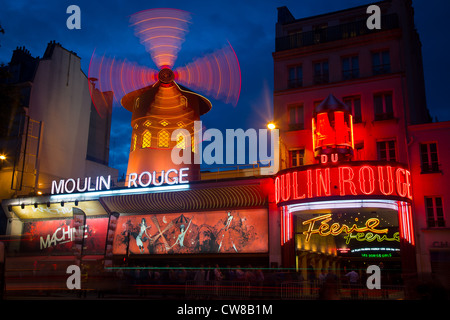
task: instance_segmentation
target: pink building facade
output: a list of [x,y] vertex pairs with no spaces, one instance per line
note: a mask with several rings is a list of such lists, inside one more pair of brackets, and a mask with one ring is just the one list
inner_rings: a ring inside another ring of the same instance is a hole
[[[280,178],[290,172],[320,168],[320,160],[314,157],[312,134],[314,108],[331,94],[352,109],[354,146],[352,160],[338,165],[351,165],[358,160],[359,164],[403,166],[411,177],[412,196],[407,205],[412,214],[408,216],[399,215],[394,227],[401,229],[403,217],[411,217],[413,242],[405,246],[401,238],[400,255],[394,255],[375,253],[371,255],[369,245],[365,254],[345,255],[337,243],[331,244],[337,248],[337,254],[304,243],[304,223],[309,214],[330,214],[334,217],[349,215],[353,211],[339,204],[345,197],[329,199],[336,202],[317,211],[296,211],[291,208],[300,208],[304,200],[279,206],[283,220],[283,214],[288,213],[291,225],[286,226],[292,234],[291,242],[282,243],[285,264],[299,268],[311,266],[317,269],[334,266],[346,269],[355,264],[361,268],[365,265],[383,263],[394,269],[398,267],[402,276],[418,273],[425,279],[429,275],[444,277],[443,267],[448,265],[448,227],[446,223],[445,200],[450,189],[445,183],[445,139],[450,133],[448,123],[432,123],[426,104],[420,40],[414,25],[414,10],[410,2],[397,0],[374,3],[381,8],[381,30],[369,30],[366,25],[367,5],[312,17],[296,19],[286,7],[278,8],[278,21],[276,25],[276,49],[273,54],[274,64],[274,122],[280,130],[280,163],[282,171]],[[370,218],[382,217],[383,209],[375,206],[370,209],[361,208],[352,213]],[[431,162],[435,163],[432,172],[421,172],[421,161],[427,158]],[[307,205],[314,206],[327,199],[314,196]],[[436,222],[430,222],[432,210]],[[373,195],[361,198],[367,200],[374,199]],[[388,244],[380,241],[379,248]],[[423,188],[428,183],[434,187]],[[440,159],[435,159],[436,151]],[[427,209],[427,201],[432,208]],[[396,214],[391,212],[389,218]]]

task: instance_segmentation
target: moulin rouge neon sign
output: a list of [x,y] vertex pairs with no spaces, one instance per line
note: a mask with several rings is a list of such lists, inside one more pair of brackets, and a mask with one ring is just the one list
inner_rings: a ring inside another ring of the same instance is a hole
[[275,180],[275,199],[277,204],[290,201],[333,196],[341,197],[348,196],[367,196],[371,195],[380,196],[393,196],[401,198],[412,199],[411,180],[411,175],[410,171],[400,166],[390,165],[373,165],[369,163],[364,163],[355,162],[339,165],[333,165],[324,167],[320,166],[315,166],[306,170],[296,169],[289,169],[279,173]]
[[[128,176],[128,181],[127,188],[141,187],[158,186],[164,185],[184,184],[190,182],[187,180],[189,168],[182,168],[180,169],[170,169],[166,171],[162,170],[161,173],[145,171],[139,174],[135,173],[130,173]],[[78,192],[82,193],[83,192],[107,190],[111,190],[111,177],[110,175],[106,178],[102,176],[97,176],[95,180],[90,177],[74,179],[72,178],[66,180],[62,179],[58,181],[52,181],[51,194],[69,193]]]

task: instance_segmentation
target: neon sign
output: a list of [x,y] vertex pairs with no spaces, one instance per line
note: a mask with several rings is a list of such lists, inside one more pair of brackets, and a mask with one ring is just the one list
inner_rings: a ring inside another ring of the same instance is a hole
[[[303,232],[306,237],[305,241],[308,242],[313,234],[318,234],[321,236],[326,236],[330,235],[337,236],[344,232],[348,235],[352,234],[354,232],[360,233],[369,232],[373,234],[387,234],[388,229],[375,229],[380,224],[380,220],[376,218],[370,218],[366,220],[364,227],[358,227],[355,223],[350,227],[345,224],[340,225],[337,221],[330,226],[328,223],[331,219],[331,214],[326,214],[304,221],[302,225],[308,225],[308,230]],[[321,221],[319,226],[315,228],[315,222]],[[359,241],[363,241],[361,237],[358,237]]]
[[326,197],[335,196],[339,197],[348,196],[366,196],[373,195],[412,199],[411,179],[411,175],[410,171],[400,166],[392,165],[373,165],[366,163],[354,162],[343,165],[315,166],[309,166],[310,169],[302,170],[297,168],[285,170],[279,173],[275,180],[275,199],[277,204],[285,202],[298,200],[299,201],[317,197]]
[[[308,229],[302,233],[306,236],[305,242],[309,242],[312,235],[317,234],[321,236],[338,236],[345,232],[344,240],[346,240],[345,244],[349,244],[351,240],[362,242],[363,241],[369,242],[378,241],[376,242],[391,241],[400,242],[400,237],[399,232],[394,233],[392,237],[387,237],[388,229],[376,229],[380,223],[380,220],[376,218],[371,218],[367,219],[363,227],[353,224],[351,227],[347,225],[336,222],[330,225],[328,223],[331,219],[332,214],[325,214],[305,221],[301,224],[308,225]],[[318,226],[314,223],[321,221]],[[354,220],[358,222],[358,219]]]
[[357,232],[359,233],[353,234],[348,234],[344,237],[346,240],[346,244],[349,244],[352,239],[356,240],[357,241],[364,241],[371,242],[377,240],[377,242],[390,241],[400,242],[400,239],[399,232],[394,233],[392,237],[389,237],[386,235],[373,234],[372,232],[362,233]]
[[[146,171],[139,174],[135,173],[130,173],[128,176],[128,181],[127,188],[138,187],[147,187],[151,185],[160,186],[164,184],[169,185],[182,184],[190,182],[186,178],[188,175],[189,168],[183,168],[179,169],[171,169],[166,171],[162,170],[160,174],[155,171],[151,172]],[[98,176],[94,179],[90,177],[74,179],[72,178],[66,179],[62,179],[58,181],[54,180],[52,181],[51,194],[70,193],[77,192],[82,193],[88,191],[92,191],[111,190],[111,177],[109,174],[106,178],[102,176]]]

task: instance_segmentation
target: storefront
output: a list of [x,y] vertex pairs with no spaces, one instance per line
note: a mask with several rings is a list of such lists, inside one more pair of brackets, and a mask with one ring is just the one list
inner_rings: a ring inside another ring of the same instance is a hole
[[411,184],[409,171],[400,163],[362,162],[327,163],[288,169],[278,173],[275,179],[275,199],[281,213],[281,239],[284,265],[288,265],[302,271],[306,280],[308,269],[313,268],[318,271],[332,269],[342,273],[352,268],[363,269],[372,264],[379,265],[389,271],[389,276],[392,282],[402,274],[412,272],[415,256],[410,252],[414,245],[413,226],[411,211]]
[[[178,186],[166,186],[143,188],[123,188],[80,193],[75,193],[6,200],[3,204],[4,210],[8,213],[10,242],[7,247],[7,270],[24,270],[31,275],[45,269],[60,268],[63,275],[68,264],[74,264],[103,269],[132,266],[178,266],[195,267],[218,264],[222,267],[229,265],[233,267],[250,265],[264,267],[269,266],[269,211],[268,198],[273,180],[256,178],[217,182],[195,182]],[[81,223],[77,218],[81,212]]]

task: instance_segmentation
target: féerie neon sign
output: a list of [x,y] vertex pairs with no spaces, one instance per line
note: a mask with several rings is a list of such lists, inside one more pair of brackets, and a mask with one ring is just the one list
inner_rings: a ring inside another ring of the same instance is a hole
[[[313,234],[317,234],[321,236],[326,236],[330,235],[335,236],[345,233],[346,245],[353,239],[357,241],[364,241],[371,242],[377,240],[378,242],[387,241],[400,241],[399,236],[399,232],[394,233],[392,237],[387,237],[388,230],[387,228],[383,229],[376,229],[380,223],[380,220],[376,218],[368,218],[363,226],[357,226],[356,223],[350,226],[336,222],[330,225],[327,223],[333,219],[331,218],[332,214],[325,214],[305,221],[301,224],[308,225],[308,229],[302,233],[306,236],[305,242],[308,242]],[[320,221],[318,227],[315,223]],[[354,221],[358,221],[357,217]]]
[[[366,222],[364,227],[358,227],[355,223],[350,227],[345,224],[340,225],[340,224],[336,222],[330,225],[328,223],[331,219],[331,214],[326,214],[304,221],[302,225],[309,225],[308,230],[303,232],[306,236],[306,242],[308,242],[313,234],[318,234],[322,236],[326,236],[330,235],[337,236],[344,232],[347,234],[350,234],[354,232],[362,233],[368,231],[377,234],[386,234],[388,231],[388,229],[375,229],[380,224],[380,220],[376,218],[369,218]],[[314,228],[316,222],[321,221],[318,227]]]
[[340,165],[315,166],[306,170],[297,169],[299,168],[285,170],[279,173],[275,179],[275,200],[277,204],[290,201],[300,200],[304,200],[317,197],[342,196],[367,196],[371,195],[384,196],[392,196],[403,198],[412,199],[411,180],[411,175],[410,171],[400,166],[392,165],[372,165],[369,163],[354,162]]

